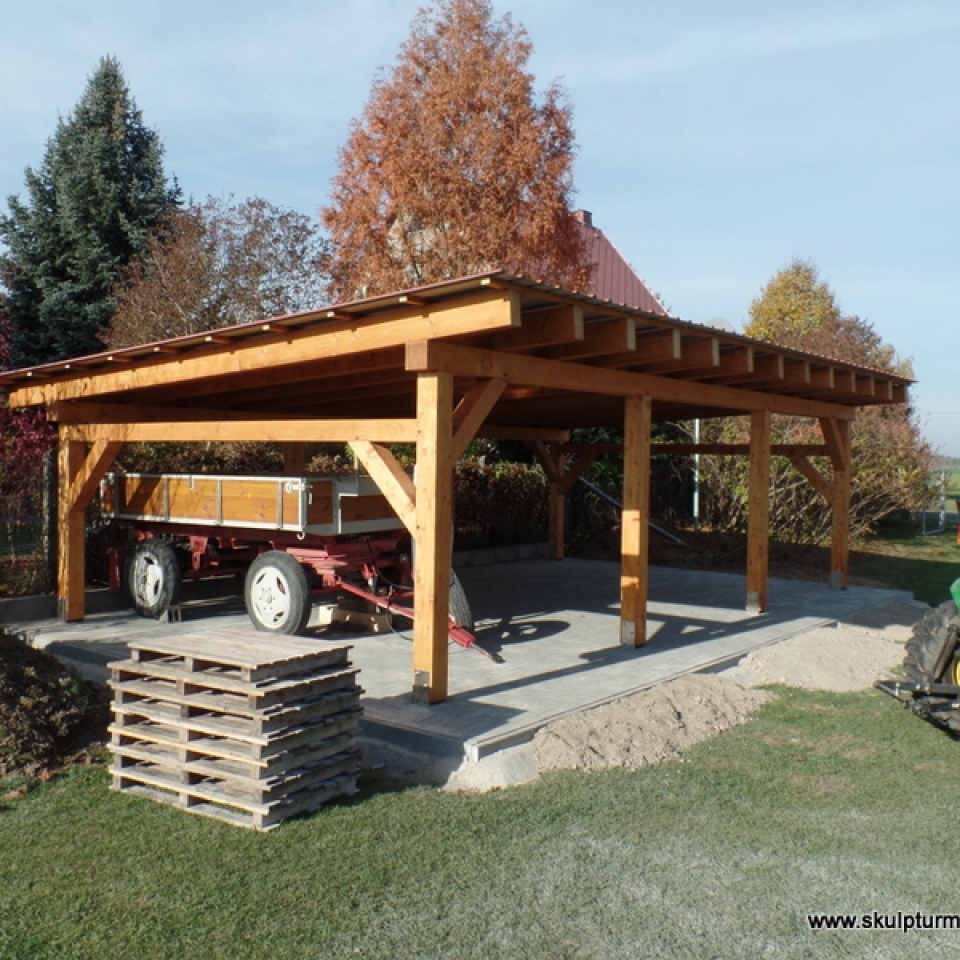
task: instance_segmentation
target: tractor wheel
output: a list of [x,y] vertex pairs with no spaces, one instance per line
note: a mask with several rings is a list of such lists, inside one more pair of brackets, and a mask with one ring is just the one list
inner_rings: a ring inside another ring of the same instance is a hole
[[159,619],[169,607],[177,605],[180,600],[182,581],[181,571],[173,547],[164,541],[150,538],[137,543],[125,567],[125,583],[136,612],[143,617]]
[[247,612],[256,629],[267,632],[289,635],[301,634],[308,623],[311,612],[311,600],[308,581],[304,567],[292,556],[282,551],[275,550],[262,553],[253,561],[246,576],[244,593]]
[[904,668],[907,680],[914,683],[932,683],[942,680],[949,683],[955,679],[954,660],[960,627],[960,613],[955,603],[950,600],[931,610],[916,624],[911,638],[907,641]]

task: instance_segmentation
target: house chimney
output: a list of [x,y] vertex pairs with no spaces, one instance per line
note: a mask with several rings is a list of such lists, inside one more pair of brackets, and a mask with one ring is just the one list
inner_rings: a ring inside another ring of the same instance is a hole
[[588,210],[580,210],[574,211],[574,217],[587,228],[593,228],[592,213]]

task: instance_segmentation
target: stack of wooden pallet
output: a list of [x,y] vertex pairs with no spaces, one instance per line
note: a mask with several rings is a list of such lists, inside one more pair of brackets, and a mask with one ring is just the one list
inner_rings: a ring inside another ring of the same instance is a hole
[[242,628],[211,628],[207,631],[130,642],[130,659],[110,664],[114,696],[112,733],[113,789],[144,796],[255,829],[266,830],[295,815],[316,808],[335,797],[355,791],[359,767],[358,735],[361,690],[348,658],[350,648],[297,637],[269,635]]

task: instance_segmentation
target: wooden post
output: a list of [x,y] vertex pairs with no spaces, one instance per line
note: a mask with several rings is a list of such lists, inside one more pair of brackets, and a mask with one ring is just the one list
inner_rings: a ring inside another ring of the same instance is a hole
[[563,560],[565,553],[566,499],[565,492],[558,481],[553,480],[549,482],[549,497],[548,534],[552,559]]
[[561,485],[565,468],[565,455],[552,452],[543,441],[533,441],[531,445],[537,459],[547,479],[549,492],[548,521],[548,533],[551,555],[555,560],[563,560],[564,554],[566,507],[566,488]]
[[833,466],[831,563],[830,585],[837,589],[846,589],[849,581],[849,537],[852,463],[851,440],[851,422],[846,420],[836,420],[832,422],[834,441],[828,440]]
[[415,481],[416,495],[416,551],[414,575],[413,699],[418,702],[435,704],[446,699],[448,683],[448,619],[452,531],[452,433],[453,377],[446,373],[421,373],[417,382],[417,452]]
[[78,505],[72,495],[72,487],[85,462],[86,443],[65,439],[62,428],[59,442],[58,525],[58,572],[57,579],[58,617],[65,621],[78,621],[85,617],[85,505]]
[[96,490],[99,482],[124,445],[121,441],[101,439],[94,441],[88,454],[86,441],[70,439],[66,429],[61,427],[59,441],[58,522],[58,561],[57,580],[58,614],[65,621],[83,620],[85,611],[85,510]]
[[625,398],[623,509],[622,518],[621,607],[620,642],[626,646],[640,646],[646,643],[646,619],[647,615],[650,491],[651,421],[652,401],[650,396],[633,396]]
[[306,442],[289,442],[282,444],[283,468],[284,474],[293,475],[302,475],[305,471],[305,464]]
[[771,414],[767,411],[755,411],[751,413],[750,462],[748,501],[749,512],[748,525],[746,591],[746,608],[749,613],[757,614],[767,609],[769,533],[769,499],[771,444]]

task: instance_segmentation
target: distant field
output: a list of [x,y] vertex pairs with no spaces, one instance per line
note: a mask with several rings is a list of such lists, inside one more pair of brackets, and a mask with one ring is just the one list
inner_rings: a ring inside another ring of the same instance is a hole
[[957,512],[960,499],[960,467],[954,467],[935,471],[933,488],[935,492],[928,507],[929,510],[940,510],[939,482],[939,475],[944,473],[946,480],[945,488],[947,512]]

